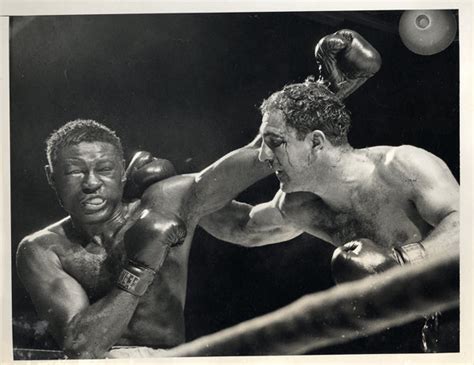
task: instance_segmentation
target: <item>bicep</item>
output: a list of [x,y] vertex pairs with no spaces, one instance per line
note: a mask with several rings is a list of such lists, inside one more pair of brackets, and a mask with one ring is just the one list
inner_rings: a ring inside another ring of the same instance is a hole
[[253,206],[243,203],[232,201],[220,210],[201,219],[200,224],[207,232],[222,240],[246,246],[257,246],[286,241],[292,239],[303,232],[287,222],[273,201]]
[[417,151],[409,163],[411,165],[408,170],[412,199],[422,217],[430,224],[435,226],[442,220],[451,213],[459,211],[459,185],[451,172],[447,166],[442,160],[431,154],[425,151]]
[[48,322],[49,329],[56,339],[61,343],[67,325],[74,316],[84,309],[89,306],[89,300],[82,286],[72,277],[64,271],[57,255],[50,251],[33,247],[32,243],[27,245],[21,245],[17,255],[17,264],[18,272],[23,284],[29,293],[40,318]]

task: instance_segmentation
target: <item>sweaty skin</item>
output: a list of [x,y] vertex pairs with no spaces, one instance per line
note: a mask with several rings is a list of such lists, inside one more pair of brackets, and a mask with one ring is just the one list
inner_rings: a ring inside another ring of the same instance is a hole
[[411,146],[381,146],[355,150],[351,146],[333,147],[320,130],[309,133],[303,140],[299,140],[294,129],[287,127],[281,112],[275,111],[264,114],[260,131],[264,140],[260,149],[260,159],[270,164],[280,181],[280,189],[272,201],[254,206],[234,201],[221,210],[203,218],[200,223],[208,232],[220,239],[250,247],[286,241],[306,231],[338,247],[353,239],[368,238],[385,247],[400,246],[410,243],[421,242],[430,256],[459,251],[459,185],[444,162],[425,150]]
[[[48,321],[50,330],[60,345],[70,357],[101,358],[112,345],[139,345],[157,348],[168,348],[184,342],[183,312],[186,290],[188,257],[194,230],[198,223],[217,238],[247,246],[255,246],[285,241],[306,231],[337,246],[350,240],[366,237],[385,247],[421,241],[430,256],[458,249],[459,237],[459,186],[449,170],[441,160],[426,151],[411,146],[391,147],[374,147],[360,150],[332,146],[321,131],[310,132],[303,140],[296,139],[296,132],[286,125],[280,112],[265,113],[260,131],[262,139],[227,155],[197,175],[180,175],[161,181],[148,188],[141,200],[130,204],[123,204],[120,199],[123,187],[123,164],[108,144],[94,143],[64,151],[56,172],[48,177],[71,216],[25,238],[19,246],[17,258],[19,275],[30,294],[40,316]],[[125,260],[123,236],[144,209],[178,217],[186,224],[187,236],[183,245],[173,248],[144,296],[138,298],[116,287],[115,282]],[[257,156],[271,166],[279,179],[281,189],[272,201],[254,206],[236,202],[227,203],[241,191],[272,171],[265,164],[258,162]]]
[[[159,182],[148,188],[140,200],[127,204],[120,202],[123,185],[123,165],[112,145],[101,142],[82,142],[77,145],[62,149],[53,173],[48,173],[49,179],[56,189],[62,205],[70,212],[70,216],[23,239],[18,248],[17,257],[18,274],[31,296],[40,317],[48,321],[49,329],[62,349],[72,358],[100,358],[114,345],[148,346],[155,348],[169,348],[185,341],[183,310],[185,302],[188,258],[195,227],[202,216],[222,207],[245,188],[272,171],[258,161],[258,142],[253,143],[224,157],[198,174],[176,176]],[[124,248],[124,235],[145,209],[179,217],[186,224],[187,234],[184,244],[172,248],[144,296],[139,298],[116,287],[117,278],[127,260]],[[245,177],[234,166],[239,166],[250,173]]]

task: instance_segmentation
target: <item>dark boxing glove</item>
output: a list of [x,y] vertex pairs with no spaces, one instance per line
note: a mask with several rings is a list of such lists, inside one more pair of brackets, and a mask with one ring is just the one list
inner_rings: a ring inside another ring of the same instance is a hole
[[363,84],[366,80],[374,75],[381,68],[381,57],[377,50],[360,35],[355,31],[344,29],[322,38],[315,47],[315,56],[317,61],[320,66],[320,79],[330,82],[329,88],[342,100],[348,96]]
[[153,157],[149,152],[141,151],[136,153],[131,160],[126,170],[125,175],[127,180],[124,187],[123,200],[128,201],[139,199],[147,188],[154,183],[165,179],[177,174],[171,162],[165,159],[160,159]]
[[349,242],[344,245],[339,247],[334,251],[331,262],[333,277],[336,283],[358,280],[364,278],[369,275],[382,272],[391,268],[400,265],[392,249],[378,246],[372,241],[368,239],[361,239]]
[[127,265],[122,271],[118,280],[118,287],[137,296],[141,296],[144,294],[154,278],[155,273],[161,268],[169,252],[170,248],[182,244],[186,236],[186,227],[183,221],[179,218],[173,215],[154,212],[149,210],[145,210],[137,221],[127,231],[124,236],[125,251],[129,260]]

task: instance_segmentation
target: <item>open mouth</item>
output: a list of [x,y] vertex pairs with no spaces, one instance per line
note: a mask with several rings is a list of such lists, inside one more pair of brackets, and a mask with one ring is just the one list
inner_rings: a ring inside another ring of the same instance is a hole
[[103,198],[99,197],[92,197],[94,198],[89,198],[82,201],[81,203],[83,207],[84,207],[86,211],[96,211],[101,209],[105,206],[106,202],[107,201]]

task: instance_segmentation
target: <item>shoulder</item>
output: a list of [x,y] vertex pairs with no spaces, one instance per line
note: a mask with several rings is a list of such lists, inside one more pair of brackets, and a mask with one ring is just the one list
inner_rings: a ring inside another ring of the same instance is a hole
[[426,162],[430,162],[443,163],[443,161],[435,155],[431,153],[424,149],[410,145],[402,145],[400,146],[388,148],[386,156],[387,161],[392,161],[396,166],[415,165],[420,165]]
[[459,185],[449,168],[444,161],[433,154],[421,148],[408,145],[393,147],[388,147],[380,154],[378,158],[374,158],[377,174],[386,184],[409,194],[421,191],[425,192],[432,191],[436,188],[444,188],[450,191],[458,189]]
[[67,218],[62,220],[42,229],[23,238],[20,242],[17,249],[17,260],[24,262],[34,261],[51,254],[55,255],[59,254],[57,248],[64,244],[67,240],[64,233],[65,225],[69,223],[69,219]]
[[409,145],[401,145],[403,146],[391,147],[387,147],[382,155],[381,162],[382,167],[380,170],[388,177],[398,177],[407,179],[411,181],[415,181],[427,174],[439,172],[449,172],[449,170],[445,163],[439,158],[433,154],[421,148]]

